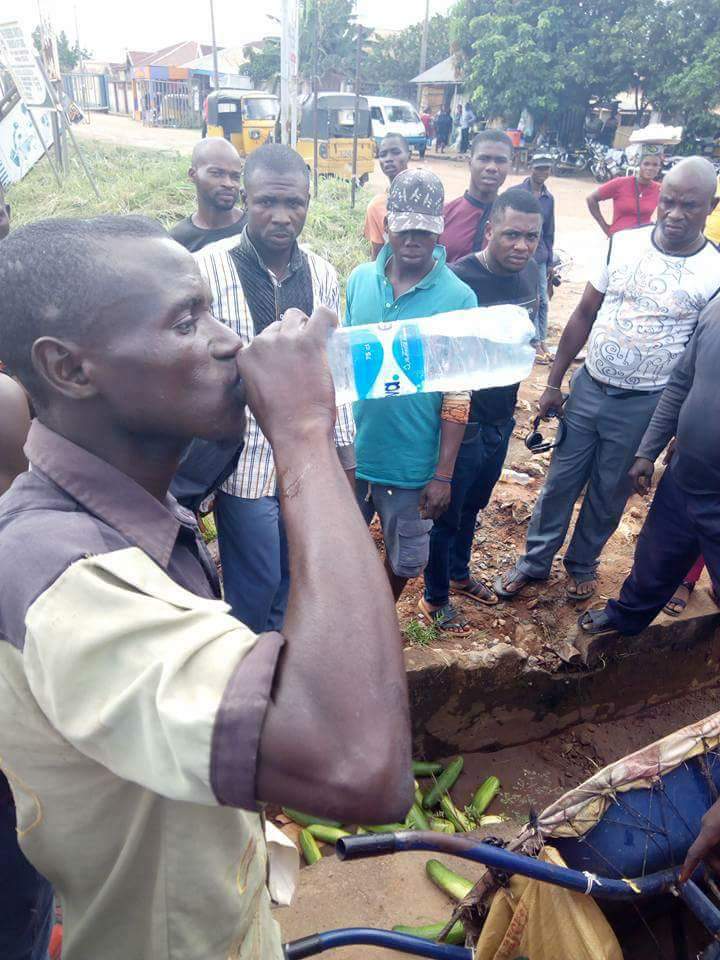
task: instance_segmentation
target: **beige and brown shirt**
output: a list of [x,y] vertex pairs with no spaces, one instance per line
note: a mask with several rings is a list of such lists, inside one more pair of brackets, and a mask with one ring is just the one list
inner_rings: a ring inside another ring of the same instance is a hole
[[64,914],[63,960],[271,960],[282,956],[278,929],[270,914],[263,829],[255,798],[255,772],[259,740],[282,639],[279,634],[256,635],[232,617],[220,596],[214,567],[197,535],[194,518],[170,497],[162,504],[121,472],[35,421],[25,450],[32,466],[0,500],[0,767],[10,782],[16,804],[20,845],[28,858],[55,886]]

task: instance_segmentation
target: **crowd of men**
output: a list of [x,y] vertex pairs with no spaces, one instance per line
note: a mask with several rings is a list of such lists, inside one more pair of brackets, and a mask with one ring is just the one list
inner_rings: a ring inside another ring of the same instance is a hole
[[[586,494],[564,559],[570,600],[590,600],[597,586],[597,564],[633,486],[647,493],[655,459],[673,437],[676,448],[640,536],[634,567],[617,601],[583,614],[579,627],[594,636],[637,632],[650,622],[702,551],[713,581],[720,584],[720,461],[713,373],[719,362],[720,252],[702,236],[717,190],[714,169],[700,157],[679,163],[661,184],[656,223],[615,234],[564,329],[555,358],[545,344],[553,259],[554,204],[546,185],[550,159],[539,154],[525,183],[500,193],[511,166],[513,144],[503,131],[486,130],[468,144],[470,179],[465,195],[446,203],[441,179],[424,167],[410,167],[407,143],[393,134],[381,143],[378,157],[389,186],[367,208],[370,257],[348,276],[343,322],[349,325],[417,318],[472,306],[523,305],[535,324],[538,362],[551,364],[539,415],[562,414],[566,427],[531,518],[525,553],[492,587],[474,576],[470,561],[476,523],[500,475],[512,432],[519,385],[445,394],[425,393],[336,407],[324,346],[341,309],[337,271],[300,243],[310,201],[308,171],[300,156],[281,144],[263,145],[244,162],[222,138],[198,143],[190,167],[198,209],[171,232],[140,216],[41,221],[10,232],[0,245],[0,356],[19,383],[0,375],[0,447],[4,495],[0,503],[0,764],[10,787],[0,799],[0,858],[15,896],[0,897],[0,955],[45,958],[54,886],[63,902],[65,960],[281,958],[279,929],[271,917],[262,803],[280,803],[350,823],[401,821],[412,801],[407,692],[395,605],[409,578],[425,575],[418,612],[443,633],[466,634],[470,626],[452,597],[487,605],[512,600],[530,583],[547,579],[581,493]],[[181,460],[195,440],[234,451],[214,498],[225,598],[192,514],[171,495]],[[720,838],[712,817],[692,855],[705,856]],[[383,529],[384,568],[365,527],[378,515]],[[565,376],[583,347],[587,356],[573,376],[569,399],[561,392]],[[9,231],[9,211],[0,197],[0,238]]]

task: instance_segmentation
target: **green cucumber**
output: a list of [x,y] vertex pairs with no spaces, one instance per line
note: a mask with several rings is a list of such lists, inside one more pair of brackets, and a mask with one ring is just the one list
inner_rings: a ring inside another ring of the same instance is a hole
[[329,844],[335,844],[339,839],[351,835],[347,831],[337,828],[327,826],[323,824],[311,824],[305,829],[316,839]]
[[315,824],[319,824],[337,828],[341,827],[341,823],[336,821],[308,814],[286,807],[282,807],[282,812],[290,819],[300,826],[305,827]]
[[308,829],[304,829],[300,831],[299,839],[303,855],[308,865],[311,865],[323,858],[315,839]]
[[439,802],[444,793],[448,792],[456,782],[463,768],[463,759],[461,756],[454,759],[437,778],[433,786],[424,797],[423,805],[427,809],[433,809]]
[[375,834],[392,833],[406,830],[407,828],[405,824],[399,823],[389,823],[391,824],[375,825],[363,825],[363,829],[368,832]]
[[[421,926],[407,926],[397,925],[391,929],[395,932],[411,935],[419,938],[436,941],[438,937],[445,925],[444,923],[437,923]],[[451,944],[456,944],[463,945],[465,942],[465,931],[461,922],[457,921],[451,928],[444,942]]]
[[483,783],[476,791],[470,805],[470,811],[474,817],[479,818],[485,811],[494,798],[500,790],[500,781],[496,776],[490,776]]
[[466,896],[474,886],[472,882],[452,871],[439,861],[432,859],[426,862],[426,873],[434,884],[452,899],[458,902]]
[[442,763],[434,762],[413,760],[412,765],[413,775],[416,777],[426,778],[427,777],[436,776],[442,773],[444,769]]

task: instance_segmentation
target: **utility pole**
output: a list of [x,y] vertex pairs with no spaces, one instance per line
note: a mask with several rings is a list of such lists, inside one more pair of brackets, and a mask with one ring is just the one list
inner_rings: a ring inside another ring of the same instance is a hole
[[213,66],[214,86],[216,90],[219,89],[219,77],[218,62],[216,38],[214,10],[214,0],[209,0],[211,28],[211,36],[213,59]]
[[357,185],[358,130],[359,116],[360,92],[360,73],[361,53],[363,28],[357,23],[357,38],[356,61],[355,84],[355,98],[352,157],[351,201],[351,208],[355,208],[355,201]]
[[[425,7],[425,13],[421,41],[419,72],[422,74],[426,69],[427,65],[427,49],[428,41],[429,19],[430,0],[426,0]],[[418,83],[418,106],[420,105],[422,85]]]

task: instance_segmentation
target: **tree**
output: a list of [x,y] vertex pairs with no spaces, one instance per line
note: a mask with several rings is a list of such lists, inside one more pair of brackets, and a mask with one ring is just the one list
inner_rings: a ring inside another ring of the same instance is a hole
[[273,37],[263,39],[260,44],[252,45],[244,48],[243,53],[245,60],[242,71],[250,77],[254,88],[259,89],[267,88],[272,89],[276,87],[280,71],[280,39]]
[[332,83],[338,75],[351,79],[355,74],[356,43],[359,28],[354,11],[354,0],[304,0],[300,26],[299,49],[299,70],[301,78],[309,82],[313,77],[316,39],[318,50],[318,74],[322,88]]
[[[92,59],[92,51],[80,47],[76,40],[72,47],[65,31],[60,31],[56,38],[59,66],[62,73],[69,73],[82,61]],[[42,56],[40,25],[37,25],[32,33],[32,39],[37,52]]]
[[[422,32],[422,21],[407,27],[398,33],[376,39],[370,51],[364,73],[368,77],[379,94],[410,99],[414,99],[416,91],[409,81],[419,73],[420,52]],[[430,20],[428,33],[427,68],[450,56],[450,18],[436,13]]]
[[460,0],[454,11],[451,38],[463,60],[466,90],[473,102],[486,113],[503,115],[513,123],[525,105],[539,118],[572,108],[584,108],[592,98],[607,99],[618,92],[618,78],[624,72],[609,60],[609,38],[613,26],[618,23],[632,0]]

